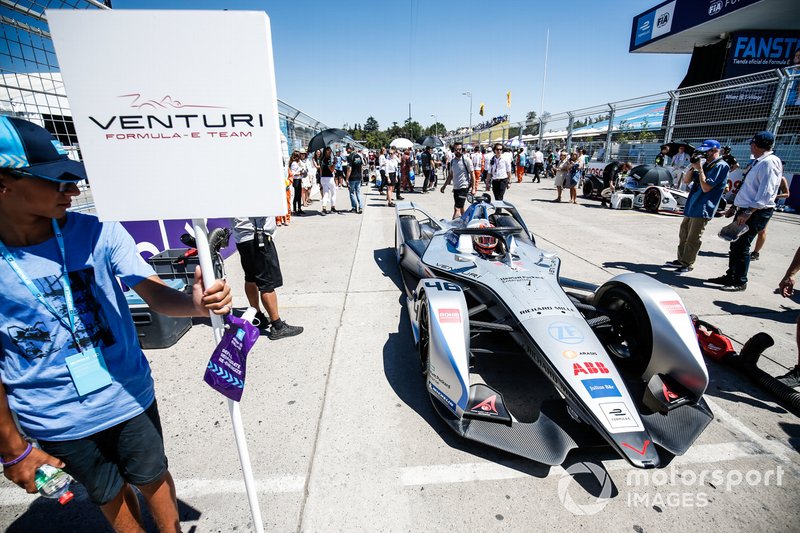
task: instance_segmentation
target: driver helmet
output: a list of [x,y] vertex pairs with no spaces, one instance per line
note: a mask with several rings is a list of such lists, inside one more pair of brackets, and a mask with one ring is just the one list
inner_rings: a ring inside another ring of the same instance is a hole
[[[498,239],[495,237],[487,235],[475,235],[472,237],[473,243],[473,248],[480,254],[485,255],[489,255],[493,254],[498,244]],[[495,226],[485,219],[475,219],[469,222],[467,227],[472,228],[492,228]]]

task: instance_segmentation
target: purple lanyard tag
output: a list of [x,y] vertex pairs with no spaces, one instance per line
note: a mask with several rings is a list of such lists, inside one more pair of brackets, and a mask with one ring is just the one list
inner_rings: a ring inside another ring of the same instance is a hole
[[224,317],[226,324],[226,329],[220,342],[214,351],[208,363],[204,377],[204,381],[223,395],[235,401],[240,401],[243,391],[245,380],[247,355],[259,337],[259,330],[247,320],[229,314]]

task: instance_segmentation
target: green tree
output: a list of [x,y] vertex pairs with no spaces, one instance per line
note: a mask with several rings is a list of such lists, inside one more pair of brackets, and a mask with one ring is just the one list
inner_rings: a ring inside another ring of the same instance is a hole
[[410,119],[406,119],[403,128],[404,136],[410,140],[415,141],[419,139],[422,135],[422,128],[420,124],[416,121]]
[[522,134],[529,135],[538,133],[538,128],[537,113],[534,111],[530,111],[526,114],[525,125]]
[[362,129],[366,132],[375,132],[380,129],[378,121],[372,116],[369,116],[366,120]]
[[442,136],[447,130],[444,124],[440,122],[436,122],[423,130],[423,135],[426,136],[430,135],[435,136]]

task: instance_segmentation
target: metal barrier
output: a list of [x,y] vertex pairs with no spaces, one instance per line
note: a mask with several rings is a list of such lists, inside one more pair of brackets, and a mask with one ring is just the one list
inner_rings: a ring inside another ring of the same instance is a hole
[[[110,9],[107,5],[95,0],[32,0],[22,1],[0,0],[0,27],[2,31],[2,43],[0,47],[0,115],[15,116],[37,123],[49,130],[62,142],[70,157],[77,160],[81,159],[79,140],[76,134],[66,93],[59,70],[56,56],[44,13],[45,9]],[[311,137],[328,126],[280,100],[278,104],[280,128],[287,140],[289,151],[307,146]],[[94,205],[89,186],[82,185],[82,194],[72,201],[74,210],[93,211]],[[87,50],[88,58],[92,51]]]
[[800,172],[800,67],[788,67],[671,91],[538,117],[535,121],[517,122],[487,130],[450,136],[445,140],[485,144],[498,141],[497,132],[502,133],[500,140],[505,143],[517,136],[529,146],[539,146],[543,151],[583,148],[592,159],[599,161],[621,160],[636,163],[652,163],[662,143],[676,141],[697,144],[711,137],[732,148],[732,154],[741,162],[750,158],[749,140],[757,131],[768,130],[776,136],[775,151],[783,160],[786,174]]

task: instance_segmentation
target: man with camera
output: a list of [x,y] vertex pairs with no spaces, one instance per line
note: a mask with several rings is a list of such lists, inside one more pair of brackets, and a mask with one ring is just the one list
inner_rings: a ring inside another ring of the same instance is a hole
[[691,272],[702,243],[701,238],[706,225],[714,217],[726,184],[729,167],[721,157],[719,141],[709,139],[703,142],[700,147],[696,148],[690,160],[690,170],[684,174],[683,182],[689,186],[689,194],[684,207],[684,217],[679,230],[679,241],[676,260],[668,262],[668,265],[675,266],[677,275]]
[[721,285],[721,290],[729,292],[737,292],[746,290],[750,260],[750,245],[760,231],[766,227],[773,213],[775,198],[779,190],[782,174],[782,165],[780,159],[773,153],[774,135],[766,130],[754,135],[750,142],[750,150],[755,159],[743,179],[732,206],[726,213],[726,217],[735,217],[735,222],[741,226],[747,226],[747,232],[730,244],[729,265],[725,276],[709,279],[708,282]]

